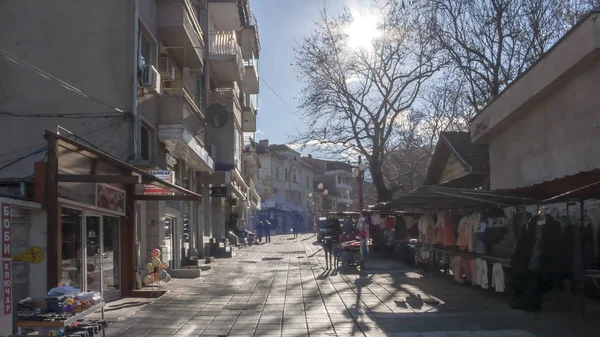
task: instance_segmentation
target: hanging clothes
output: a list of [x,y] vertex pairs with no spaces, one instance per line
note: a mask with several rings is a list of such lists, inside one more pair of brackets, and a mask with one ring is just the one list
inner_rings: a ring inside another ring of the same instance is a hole
[[435,244],[442,245],[443,245],[443,222],[444,214],[447,212],[440,212],[438,215],[437,220],[435,225],[436,231],[436,237]]
[[480,273],[479,277],[481,282],[480,284],[483,289],[488,289],[489,287],[489,283],[488,266],[487,261],[483,260],[481,260],[480,267]]
[[410,238],[418,238],[419,234],[419,230],[415,220],[412,216],[405,216],[404,219],[406,223],[407,233],[407,237]]
[[457,242],[456,241],[456,234],[452,224],[452,219],[449,213],[444,213],[442,217],[443,235],[443,242],[442,242],[444,247],[448,247],[455,246]]
[[589,269],[593,268],[595,255],[594,237],[593,233],[593,228],[591,223],[590,223],[582,228],[581,239],[582,243],[581,247],[582,251],[584,269]]
[[575,233],[575,229],[574,225],[569,223],[563,229],[562,237],[563,243],[563,249],[564,249],[561,274],[563,278],[571,279],[573,270],[572,269],[574,255]]
[[480,270],[480,259],[478,258],[473,260],[473,266],[471,271],[472,273],[472,278],[471,278],[473,286],[474,285],[479,285],[481,284],[479,276]]
[[[418,226],[420,234],[419,241],[425,243],[429,243],[435,239],[434,222],[432,216],[428,214],[423,214],[419,220]],[[434,233],[432,238],[431,233]]]
[[456,244],[459,248],[460,250],[465,251],[467,250],[469,246],[468,229],[469,224],[466,216],[462,217],[459,223],[458,232],[458,238]]
[[539,215],[535,215],[522,229],[511,262],[513,275],[511,277],[514,284],[515,293],[511,304],[511,308],[529,311],[541,310],[543,294],[552,289],[564,267],[562,261],[564,261],[561,236],[562,232],[560,223],[554,220],[552,216],[546,214],[545,219]]
[[460,256],[454,256],[453,260],[453,264],[452,269],[455,281],[459,283],[462,283],[461,258]]
[[395,231],[394,236],[396,240],[405,240],[407,237],[407,224],[404,215],[400,215],[395,218],[394,233]]
[[504,292],[505,290],[505,286],[504,273],[502,265],[500,263],[496,263],[493,265],[492,274],[492,286],[496,291],[497,292]]
[[381,224],[381,217],[379,213],[373,213],[371,216],[371,224],[376,226],[380,226]]
[[476,252],[478,238],[477,233],[479,231],[481,215],[478,213],[472,213],[467,219],[467,230],[468,252]]
[[393,230],[395,227],[396,218],[393,216],[387,216],[385,220],[385,229],[389,230]]

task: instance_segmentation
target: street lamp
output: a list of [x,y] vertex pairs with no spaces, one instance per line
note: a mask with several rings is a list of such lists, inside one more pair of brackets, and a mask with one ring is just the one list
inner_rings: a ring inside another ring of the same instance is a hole
[[[308,198],[311,200],[313,208],[313,227],[314,233],[316,236],[317,227],[317,223],[316,206],[314,198],[316,195],[314,194],[318,191],[323,191],[324,187],[323,183],[319,183],[316,190],[312,193],[308,193]],[[326,196],[328,192],[329,191],[325,190],[321,193]]]
[[353,169],[353,176],[357,178],[358,185],[359,207],[359,211],[361,217],[363,214],[363,210],[364,206],[363,201],[363,189],[364,173],[368,167],[367,163],[363,163],[360,155],[358,161],[358,165],[357,167]]

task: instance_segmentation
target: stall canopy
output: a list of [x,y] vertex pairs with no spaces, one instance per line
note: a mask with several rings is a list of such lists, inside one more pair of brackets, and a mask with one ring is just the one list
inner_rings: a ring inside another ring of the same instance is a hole
[[[80,167],[68,173],[63,172],[59,169],[56,176],[57,182],[62,183],[101,184],[112,184],[135,185],[134,200],[200,200],[201,195],[188,190],[122,161],[104,152],[82,144],[66,137],[50,131],[46,131],[46,137],[49,143],[49,148],[56,148],[56,160],[68,160],[72,162],[74,167]],[[159,195],[144,195],[145,185],[152,185],[158,188],[163,192]],[[50,169],[48,174],[53,174]],[[102,169],[108,167],[111,169]]]
[[377,204],[375,209],[388,210],[425,211],[433,211],[447,209],[483,209],[495,206],[501,207],[516,206],[534,204],[541,204],[540,200],[530,198],[525,196],[494,192],[495,191],[464,189],[436,186],[423,186],[408,194],[398,197],[390,202]]
[[508,190],[502,190],[501,193],[509,193],[513,194],[526,195],[532,198],[543,200],[542,204],[554,203],[568,201],[578,201],[590,199],[595,199],[600,197],[600,169],[596,169],[590,171],[577,173],[577,174],[555,179],[537,184]]

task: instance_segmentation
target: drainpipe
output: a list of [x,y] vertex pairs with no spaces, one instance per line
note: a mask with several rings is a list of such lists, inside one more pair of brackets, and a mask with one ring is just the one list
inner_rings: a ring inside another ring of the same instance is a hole
[[139,43],[139,0],[134,0],[134,22],[133,45],[133,59],[132,94],[132,107],[133,129],[133,159],[136,160],[139,158],[138,153],[137,130],[137,122],[138,118],[137,113],[137,99],[138,79],[137,72],[138,74],[139,49],[138,51]]

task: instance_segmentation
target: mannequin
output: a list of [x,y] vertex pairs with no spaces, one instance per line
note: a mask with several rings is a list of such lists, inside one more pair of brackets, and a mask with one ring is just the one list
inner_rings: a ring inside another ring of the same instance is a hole
[[526,311],[541,311],[543,295],[553,287],[557,280],[562,267],[561,229],[561,224],[547,214],[547,209],[543,207],[539,209],[538,214],[532,217],[522,229],[511,261],[514,275],[513,280],[515,294],[510,307]]

